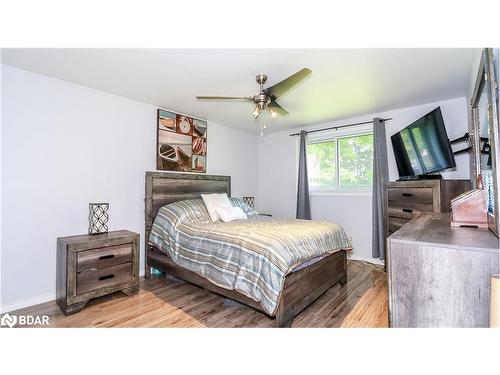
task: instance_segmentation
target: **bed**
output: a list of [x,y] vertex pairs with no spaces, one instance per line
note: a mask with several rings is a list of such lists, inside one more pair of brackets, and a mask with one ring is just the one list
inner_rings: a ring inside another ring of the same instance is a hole
[[[287,327],[291,325],[294,317],[337,283],[345,284],[347,280],[346,267],[346,251],[350,250],[350,241],[341,227],[331,223],[277,219],[271,218],[247,211],[248,219],[227,223],[217,222],[213,223],[203,219],[204,206],[200,199],[201,194],[220,193],[231,194],[231,177],[220,176],[154,172],[146,172],[145,222],[146,246],[146,277],[150,277],[151,267],[164,271],[169,275],[178,278],[256,309],[275,319],[277,327]],[[190,253],[196,253],[196,258],[190,259]],[[239,200],[232,198],[233,204],[237,205]],[[228,263],[234,267],[234,273],[228,267]],[[215,267],[222,262],[222,267]]]

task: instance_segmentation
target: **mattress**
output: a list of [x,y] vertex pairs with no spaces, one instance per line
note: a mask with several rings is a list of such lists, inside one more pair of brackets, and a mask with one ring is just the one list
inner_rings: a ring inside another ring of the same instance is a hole
[[313,263],[336,251],[351,249],[351,241],[341,225],[329,222],[289,219],[281,219],[260,215],[246,206],[242,201],[231,198],[233,205],[242,207],[249,217],[245,220],[237,220],[226,223],[220,221],[212,222],[202,200],[190,200],[173,203],[161,208],[153,224],[149,242],[158,249],[167,253],[174,263],[198,274],[217,286],[236,291],[258,302],[266,313],[274,315],[281,295],[286,275]]

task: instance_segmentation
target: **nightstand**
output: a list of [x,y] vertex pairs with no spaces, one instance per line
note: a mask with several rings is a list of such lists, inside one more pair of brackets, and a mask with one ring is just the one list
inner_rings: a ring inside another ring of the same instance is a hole
[[92,235],[82,235],[57,238],[57,272],[56,291],[57,303],[66,315],[78,312],[83,309],[89,300],[122,290],[127,296],[138,292],[139,286],[138,270],[139,266],[139,234],[128,231],[114,231],[108,233]]

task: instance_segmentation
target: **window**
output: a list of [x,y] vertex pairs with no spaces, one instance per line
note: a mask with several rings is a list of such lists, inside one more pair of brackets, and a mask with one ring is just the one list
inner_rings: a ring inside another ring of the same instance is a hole
[[371,190],[373,175],[373,134],[365,132],[361,134],[349,134],[324,136],[308,140],[307,151],[308,171],[310,188],[312,192],[358,191],[367,191]]

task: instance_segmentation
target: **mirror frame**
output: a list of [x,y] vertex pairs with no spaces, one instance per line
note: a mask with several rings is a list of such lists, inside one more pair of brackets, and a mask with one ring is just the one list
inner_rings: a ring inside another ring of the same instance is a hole
[[472,160],[476,184],[481,174],[480,134],[479,112],[478,106],[482,91],[487,82],[487,85],[489,134],[489,143],[491,148],[492,162],[492,172],[494,195],[494,214],[488,213],[488,227],[498,238],[499,234],[499,213],[500,209],[499,204],[499,195],[500,177],[497,169],[499,158],[499,123],[496,92],[498,86],[495,78],[493,50],[490,48],[483,48],[479,69],[471,102],[472,135],[473,149]]

